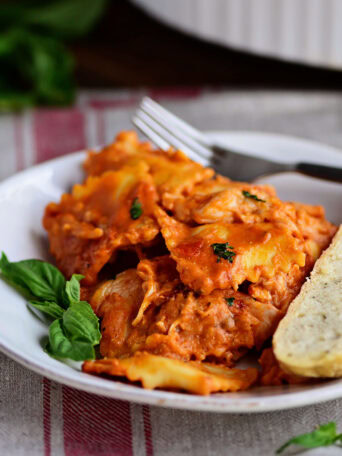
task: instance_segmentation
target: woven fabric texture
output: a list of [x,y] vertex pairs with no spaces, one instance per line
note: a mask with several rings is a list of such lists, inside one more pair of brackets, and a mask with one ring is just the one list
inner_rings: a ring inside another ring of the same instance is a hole
[[[342,430],[342,401],[338,400],[304,408],[261,414],[218,414],[173,410],[134,404],[93,395],[60,385],[33,373],[0,353],[1,384],[0,389],[0,456],[98,456],[202,456],[239,455],[262,456],[273,455],[276,448],[290,437],[311,430],[318,424],[334,420]],[[0,116],[0,180],[34,164],[71,152],[111,141],[118,131],[131,128],[130,117],[142,95],[148,93],[174,112],[203,130],[249,130],[281,133],[304,137],[342,147],[342,95],[333,93],[257,92],[235,92],[195,89],[184,90],[93,92],[80,93],[75,107],[67,109],[44,109]],[[309,455],[328,455],[341,454],[338,448],[310,450]]]

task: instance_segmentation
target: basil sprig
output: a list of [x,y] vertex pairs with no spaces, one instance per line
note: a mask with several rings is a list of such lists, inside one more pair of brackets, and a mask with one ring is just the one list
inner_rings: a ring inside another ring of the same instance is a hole
[[88,33],[104,12],[108,0],[18,0],[14,1],[0,2],[0,110],[7,110],[27,108],[36,105],[64,105],[71,104],[75,97],[74,58],[67,45],[70,40],[79,38]]
[[305,448],[312,448],[332,445],[338,442],[341,443],[342,441],[342,434],[337,434],[336,426],[336,422],[329,422],[329,423],[321,425],[311,433],[302,434],[293,438],[292,438],[282,445],[276,452],[276,454],[280,454],[289,446],[293,444],[299,445]]
[[84,277],[75,273],[68,282],[59,270],[51,264],[38,260],[25,260],[11,263],[3,252],[0,261],[0,270],[4,279],[24,295],[28,300],[29,304],[42,312],[55,319],[49,327],[49,340],[46,350],[52,356],[60,358],[67,358],[78,361],[96,358],[94,347],[99,343],[101,336],[99,329],[99,321],[88,302],[80,301],[80,281]]

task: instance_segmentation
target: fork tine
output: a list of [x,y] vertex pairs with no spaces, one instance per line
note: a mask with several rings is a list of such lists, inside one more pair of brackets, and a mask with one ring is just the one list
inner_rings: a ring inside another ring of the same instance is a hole
[[184,133],[175,125],[170,124],[169,120],[164,118],[161,114],[155,112],[153,108],[144,106],[140,106],[140,109],[147,115],[155,122],[168,132],[171,136],[180,141],[184,144],[194,152],[203,158],[208,160],[212,157],[212,153],[210,149],[202,145],[195,140],[186,133]]
[[165,141],[158,135],[144,122],[140,119],[138,117],[134,116],[132,119],[133,124],[147,137],[158,147],[161,149],[165,150],[169,148],[170,144]]
[[[187,154],[190,158],[199,163],[205,166],[208,166],[208,161],[200,156],[184,142],[178,139],[167,131],[164,127],[155,121],[150,117],[143,111],[140,108],[133,119],[134,124],[139,127],[142,131],[154,141],[147,131],[147,127],[150,131],[152,130],[153,134],[159,136],[163,140],[175,148],[180,149]],[[139,125],[138,126],[137,121],[139,121]]]
[[175,115],[160,105],[150,98],[145,96],[141,102],[141,107],[151,108],[154,112],[158,114],[169,122],[173,123],[178,129],[180,129],[189,136],[204,146],[210,147],[212,145],[210,141],[205,135],[183,120],[179,118]]

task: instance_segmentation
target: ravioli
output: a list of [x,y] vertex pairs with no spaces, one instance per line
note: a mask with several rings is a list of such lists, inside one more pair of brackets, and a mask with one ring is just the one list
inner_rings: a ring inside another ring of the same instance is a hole
[[258,373],[257,369],[251,368],[243,370],[241,369],[232,369],[207,363],[197,363],[193,362],[187,363],[176,360],[141,352],[137,352],[133,357],[122,359],[106,359],[94,361],[86,361],[82,368],[85,373],[105,374],[116,377],[124,377],[133,382],[140,381],[145,389],[154,389],[159,388],[185,391],[196,394],[205,395],[215,392],[224,392],[229,391],[233,392],[247,389],[258,379]]
[[[305,266],[305,256],[303,243],[289,232],[286,226],[268,223],[242,224],[215,223],[191,227],[181,223],[169,216],[158,207],[156,211],[158,221],[167,246],[173,259],[176,261],[182,282],[194,290],[206,294],[217,288],[222,289],[230,287],[237,290],[239,285],[245,281],[256,282],[262,277],[272,277],[279,272],[288,272],[293,264]],[[221,245],[223,250],[225,243],[230,254],[230,261],[215,254],[215,245]]]
[[[173,210],[173,215],[180,221],[187,223],[205,224],[218,222],[235,223],[249,223],[262,222],[271,219],[271,211],[274,214],[281,205],[282,210],[284,205],[276,196],[274,189],[266,185],[262,186],[238,182],[234,182],[221,176],[216,176],[215,179],[206,180],[194,186],[190,194],[186,196],[181,196],[175,199]],[[284,216],[284,210],[280,215]]]
[[[233,368],[237,361],[252,349],[261,350],[273,334],[278,324],[312,268],[315,261],[334,235],[336,227],[326,220],[323,208],[280,200],[271,186],[232,181],[189,159],[180,151],[154,149],[150,143],[140,142],[135,132],[121,132],[113,143],[98,152],[90,151],[84,164],[87,177],[84,183],[75,185],[70,194],[64,194],[59,203],[50,203],[46,208],[43,223],[49,237],[51,253],[55,256],[57,264],[67,278],[76,273],[83,274],[81,294],[89,302],[100,321],[101,334],[100,351],[102,359],[84,362],[83,370],[89,373],[124,378],[132,382],[140,382],[146,388],[174,389],[199,394],[247,389],[256,383],[258,375],[255,369],[241,370]],[[263,369],[261,384],[270,384],[296,380],[290,379],[274,365],[271,351],[264,351],[261,361]]]
[[110,170],[116,170],[125,165],[135,166],[138,163],[142,162],[148,165],[150,174],[156,187],[159,196],[164,207],[168,209],[172,209],[176,198],[190,193],[195,184],[210,178],[214,175],[214,171],[209,168],[205,168],[191,160],[181,152],[172,149],[165,151],[154,149],[147,143],[140,143],[137,136],[134,132],[122,132],[117,137],[115,142],[109,146],[107,146],[100,152],[90,152],[84,165],[86,172],[90,175],[100,175],[104,172]]
[[[78,184],[74,186],[71,194],[63,194],[60,203],[50,203],[46,208],[43,220],[43,224],[49,235],[51,253],[55,256],[59,268],[69,278],[74,272],[85,275],[83,284],[92,284],[96,282],[98,273],[106,263],[113,260],[113,256],[118,249],[127,248],[139,244],[146,244],[153,240],[159,232],[159,227],[154,217],[154,213],[157,196],[151,177],[147,171],[147,165],[140,163],[133,167],[125,167],[118,171],[105,173],[98,177],[89,177],[84,184]],[[132,204],[137,200],[141,206],[141,216],[134,220],[130,212]]]

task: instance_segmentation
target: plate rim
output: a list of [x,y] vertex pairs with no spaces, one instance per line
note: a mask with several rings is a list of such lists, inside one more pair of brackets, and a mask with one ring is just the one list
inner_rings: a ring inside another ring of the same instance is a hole
[[[218,412],[223,413],[254,413],[283,410],[314,404],[342,397],[342,379],[332,379],[333,384],[324,384],[320,387],[309,390],[292,392],[285,395],[281,393],[273,395],[254,397],[238,397],[236,392],[232,397],[199,396],[156,390],[152,391],[115,381],[92,376],[83,372],[79,378],[74,378],[76,370],[70,374],[66,372],[59,374],[58,369],[51,366],[43,366],[40,361],[30,356],[23,356],[17,351],[12,349],[6,341],[0,338],[0,351],[25,367],[54,381],[91,393],[108,397],[170,408],[184,409],[194,411]],[[11,176],[0,182],[0,195],[8,187],[12,187],[25,176],[35,174],[58,163],[67,160],[80,163],[87,150],[83,150],[55,158],[33,166]],[[326,148],[339,156],[342,163],[342,153],[336,148],[322,143],[293,136],[263,132],[245,131],[222,131],[207,132],[213,137],[226,138],[239,135],[258,136],[267,140],[271,135],[272,139],[298,141],[309,146]]]
[[[79,372],[84,380],[80,381],[66,374],[59,374],[56,369],[42,367],[40,363],[28,357],[22,356],[7,346],[0,339],[0,351],[21,365],[38,374],[64,385],[93,394],[126,401],[131,401],[135,403],[146,404],[168,408],[219,413],[253,413],[268,412],[291,409],[299,407],[317,404],[342,397],[342,379],[332,379],[339,392],[334,391],[328,383],[318,388],[310,391],[296,391],[285,396],[281,394],[257,398],[239,398],[234,396],[229,404],[224,400],[230,397],[203,396],[157,390],[150,390],[124,383],[91,375],[83,372]],[[106,385],[100,392],[96,380],[104,381]],[[301,398],[310,394],[310,397]]]

